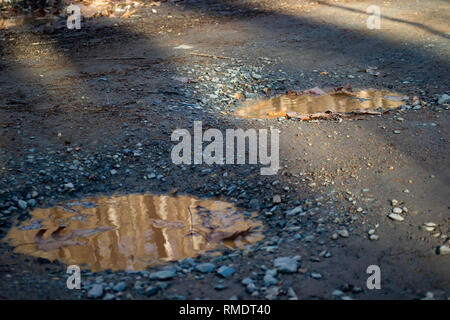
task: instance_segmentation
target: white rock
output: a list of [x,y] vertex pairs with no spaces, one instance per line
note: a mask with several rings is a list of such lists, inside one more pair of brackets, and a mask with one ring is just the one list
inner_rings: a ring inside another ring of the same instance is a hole
[[392,211],[393,213],[398,214],[402,213],[404,211],[402,209],[398,207],[394,207]]
[[393,220],[398,221],[404,221],[404,218],[398,214],[394,213],[392,213],[387,216]]
[[185,50],[192,49],[193,47],[193,46],[182,44],[184,45],[180,45],[176,47],[173,48],[175,49],[180,49]]
[[443,96],[442,94],[438,100],[438,103],[441,104],[442,104],[446,103],[450,101],[450,96],[446,94],[443,94]]
[[428,222],[423,224],[426,226],[431,227],[435,227],[438,225],[436,223],[432,222]]
[[450,254],[450,247],[446,246],[447,245],[443,245],[437,248],[437,254],[442,255],[446,255]]
[[339,236],[343,237],[344,238],[350,237],[349,236],[349,232],[345,229],[341,230],[338,231]]

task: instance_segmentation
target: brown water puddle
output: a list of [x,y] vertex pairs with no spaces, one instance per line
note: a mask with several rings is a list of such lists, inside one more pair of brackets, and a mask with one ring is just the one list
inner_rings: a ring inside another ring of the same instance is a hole
[[235,115],[245,118],[253,118],[271,119],[285,116],[289,116],[289,114],[304,115],[322,114],[328,112],[337,114],[358,113],[365,113],[358,111],[371,110],[385,110],[398,108],[405,103],[403,99],[408,98],[395,93],[383,90],[369,89],[367,90],[361,90],[350,93],[328,92],[323,92],[323,94],[310,94],[306,93],[299,95],[287,95],[277,96],[263,101],[251,102],[245,106],[235,110]]
[[200,253],[216,249],[222,244],[230,248],[239,247],[262,240],[262,224],[247,218],[231,204],[222,201],[202,200],[185,196],[159,196],[146,194],[93,198],[65,203],[59,206],[46,209],[37,209],[32,212],[32,218],[18,227],[14,227],[5,238],[15,248],[15,252],[48,259],[52,261],[57,259],[67,264],[75,264],[96,271],[108,269],[115,270],[142,270],[149,266],[163,262],[183,259],[196,256]]

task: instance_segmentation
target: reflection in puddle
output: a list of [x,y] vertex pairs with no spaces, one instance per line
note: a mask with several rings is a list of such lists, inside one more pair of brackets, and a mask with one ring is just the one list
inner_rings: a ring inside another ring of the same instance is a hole
[[330,111],[334,113],[349,113],[358,110],[396,109],[405,103],[402,101],[405,97],[398,95],[399,94],[381,90],[369,89],[367,90],[360,90],[353,93],[351,95],[342,93],[327,93],[320,95],[303,94],[298,96],[294,96],[284,95],[250,104],[244,107],[236,109],[235,115],[245,118],[259,118],[268,119],[286,116],[286,112],[296,112],[303,115]]
[[222,201],[202,200],[185,196],[158,196],[145,194],[85,199],[82,203],[74,201],[48,209],[37,209],[33,211],[31,221],[25,222],[22,226],[13,228],[6,237],[7,241],[15,247],[15,252],[46,258],[52,261],[57,259],[67,264],[75,264],[87,267],[94,271],[107,269],[116,270],[142,270],[151,265],[196,256],[200,253],[217,248],[219,243],[232,248],[262,240],[262,224],[246,218],[243,212],[238,212],[233,205]]

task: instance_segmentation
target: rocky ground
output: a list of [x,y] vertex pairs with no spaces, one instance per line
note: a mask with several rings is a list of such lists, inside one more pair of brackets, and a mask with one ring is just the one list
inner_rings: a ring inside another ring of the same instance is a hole
[[[421,299],[450,298],[449,217],[449,76],[448,4],[441,1],[279,1],[183,1],[164,2],[140,7],[129,17],[100,16],[84,19],[80,30],[67,30],[64,16],[0,30],[0,229],[2,238],[18,220],[25,220],[34,207],[50,207],[62,201],[90,196],[148,192],[159,194],[171,192],[232,202],[244,210],[257,211],[265,227],[265,240],[248,248],[231,251],[224,248],[221,256],[204,255],[136,272],[82,271],[82,290],[66,289],[66,265],[15,253],[5,242],[0,245],[0,298],[51,299]],[[234,117],[232,111],[247,100],[315,87],[330,88],[348,84],[355,88],[391,89],[411,98],[399,110],[378,116],[359,116],[339,121],[247,120]],[[280,128],[280,170],[276,176],[261,176],[258,165],[174,165],[170,157],[172,132],[179,127],[191,130],[197,119],[207,128]],[[381,30],[366,29],[366,8],[374,3],[382,7]],[[369,290],[366,286],[368,265],[381,267],[381,290]]]

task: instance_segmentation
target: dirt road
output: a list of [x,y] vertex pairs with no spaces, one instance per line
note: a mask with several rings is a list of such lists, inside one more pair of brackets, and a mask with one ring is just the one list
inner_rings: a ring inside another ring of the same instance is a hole
[[[449,100],[449,24],[450,5],[445,1],[275,1],[183,1],[138,8],[131,17],[100,17],[83,19],[81,30],[67,30],[64,16],[49,24],[44,22],[0,30],[0,234],[4,238],[17,219],[25,220],[34,207],[50,207],[67,200],[103,195],[118,195],[132,193],[181,194],[230,202],[243,210],[258,212],[258,219],[263,222],[265,239],[247,249],[231,250],[224,247],[219,256],[204,254],[192,260],[168,263],[141,271],[82,271],[82,290],[67,290],[66,264],[19,254],[4,241],[0,246],[0,298],[68,299],[91,298],[118,299],[348,299],[419,299],[432,296],[441,300],[450,297],[450,255],[436,255],[436,248],[449,244]],[[233,116],[233,110],[247,101],[296,90],[339,87],[348,84],[355,88],[388,89],[410,97],[404,108],[378,116],[358,116],[338,121],[246,120]],[[194,121],[202,121],[204,128],[280,129],[280,170],[273,176],[260,176],[260,165],[174,165],[170,157],[172,132],[179,127],[192,131]],[[275,259],[287,256],[297,261],[297,273],[276,272],[270,281]],[[226,278],[196,270],[202,263],[232,267],[235,273]],[[381,290],[369,290],[366,286],[368,265],[378,265],[381,270]],[[368,29],[366,9],[372,4],[381,7],[381,29]],[[150,275],[163,269],[172,273],[166,280],[150,279]],[[394,221],[387,216],[398,206],[404,221]],[[435,223],[431,231],[424,231],[424,223]],[[92,292],[95,283],[101,285],[101,293]],[[299,213],[290,215],[289,211],[300,206]]]

